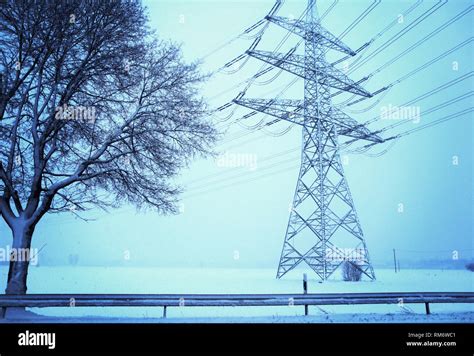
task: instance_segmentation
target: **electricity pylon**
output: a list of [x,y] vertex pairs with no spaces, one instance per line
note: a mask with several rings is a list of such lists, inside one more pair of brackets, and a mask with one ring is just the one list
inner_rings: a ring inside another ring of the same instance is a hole
[[331,97],[331,90],[346,91],[360,96],[371,97],[370,93],[326,61],[325,54],[330,48],[352,56],[357,54],[339,39],[321,26],[317,17],[315,0],[308,0],[309,8],[305,20],[295,20],[269,15],[266,19],[303,38],[305,42],[305,55],[298,55],[291,51],[285,54],[255,50],[255,45],[246,52],[249,55],[304,79],[304,100],[268,99],[253,99],[243,98],[244,92],[234,99],[234,103],[275,117],[279,120],[286,120],[302,127],[302,140],[301,165],[276,278],[281,277],[304,261],[322,280],[326,280],[344,261],[348,260],[371,280],[375,279],[364,237],[345,175],[339,152],[338,136],[345,136],[380,143],[383,139],[341,111],[332,106]]

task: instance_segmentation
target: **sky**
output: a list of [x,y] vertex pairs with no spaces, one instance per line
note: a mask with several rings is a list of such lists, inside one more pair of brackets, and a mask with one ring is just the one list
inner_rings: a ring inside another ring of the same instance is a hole
[[[263,267],[277,268],[298,173],[301,143],[301,129],[293,126],[284,136],[271,136],[286,130],[290,124],[282,122],[268,127],[268,131],[247,129],[239,124],[250,126],[273,120],[260,114],[235,123],[250,110],[238,107],[228,121],[218,120],[233,111],[233,107],[210,118],[223,133],[215,148],[218,159],[198,159],[182,172],[177,182],[184,187],[179,215],[163,216],[153,212],[137,213],[133,207],[126,206],[110,213],[91,211],[86,215],[97,220],[87,223],[69,214],[47,216],[37,227],[33,241],[33,248],[41,248],[39,264],[67,264],[76,258],[79,264],[114,265],[201,266],[246,268]],[[392,146],[385,144],[374,147],[367,155],[342,152],[345,173],[374,266],[391,263],[394,248],[402,261],[421,259],[451,259],[455,250],[463,260],[473,256],[473,112],[401,138]],[[253,40],[241,38],[228,42],[266,16],[274,1],[149,0],[144,2],[148,9],[151,26],[160,38],[181,44],[185,61],[201,60],[201,71],[214,74],[202,89],[211,107],[216,108],[232,100],[245,87],[232,88],[255,74],[263,64],[251,57],[241,69],[230,75],[215,71],[250,48]],[[349,69],[348,75],[356,81],[372,73],[373,77],[363,84],[368,91],[374,92],[473,36],[471,11],[381,71],[377,70],[445,22],[472,6],[469,1],[453,1],[445,4],[401,38],[365,62],[383,44],[439,2],[420,2],[408,16],[400,17],[401,13],[418,2],[388,0],[381,3],[342,39],[350,48],[357,49],[395,20],[397,24],[381,35],[366,50],[337,67]],[[380,115],[382,108],[400,106],[430,90],[473,70],[473,46],[471,42],[396,85],[387,93],[342,109],[357,121],[364,122]],[[420,118],[383,133],[387,137],[471,107],[472,96],[449,103],[474,89],[471,77],[418,103]],[[322,20],[322,25],[338,37],[372,2],[340,0]],[[248,98],[273,98],[295,77],[286,72],[267,85],[252,85],[246,93]],[[271,23],[265,30],[257,49],[272,51],[288,32]],[[286,1],[276,15],[298,19],[307,4],[302,1]],[[303,98],[303,81],[299,80],[283,94],[282,98]],[[2,222],[0,226],[0,246],[11,245],[10,232]],[[297,44],[300,38],[290,34],[279,50],[284,53]],[[395,123],[396,119],[379,120],[369,127],[373,130]],[[317,1],[319,15],[324,14],[333,1]],[[326,58],[331,62],[343,57],[339,52],[329,51]],[[352,96],[346,94],[333,98],[336,106]],[[430,108],[446,102],[450,104],[429,114]],[[278,71],[273,71],[259,80],[269,79]],[[363,64],[354,67],[353,60]],[[295,53],[302,53],[302,44]],[[243,60],[231,68],[237,69]]]

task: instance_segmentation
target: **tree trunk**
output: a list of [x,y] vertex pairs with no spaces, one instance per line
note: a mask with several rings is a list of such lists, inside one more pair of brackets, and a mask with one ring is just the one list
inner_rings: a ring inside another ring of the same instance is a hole
[[[34,230],[33,226],[19,225],[13,228],[13,239],[12,250],[17,251],[17,258],[14,260],[10,260],[9,270],[7,282],[7,286],[5,292],[7,294],[26,294],[27,288],[27,278],[29,263],[29,258],[25,260],[23,257],[26,256],[31,257],[31,241]],[[24,251],[28,251],[27,255]]]

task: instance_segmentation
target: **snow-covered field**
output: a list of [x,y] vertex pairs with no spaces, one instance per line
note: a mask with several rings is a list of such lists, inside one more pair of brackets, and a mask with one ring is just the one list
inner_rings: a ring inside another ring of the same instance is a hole
[[[28,293],[171,293],[175,294],[204,293],[302,293],[302,271],[295,270],[280,280],[275,279],[275,269],[217,269],[109,267],[56,267],[43,266],[30,268]],[[446,322],[450,321],[467,322],[474,322],[474,306],[470,304],[431,304],[431,310],[433,314],[427,317],[422,304],[401,306],[397,305],[310,306],[310,318],[301,317],[305,310],[300,306],[274,307],[186,307],[168,308],[166,321],[221,322],[360,322],[366,321],[379,322],[424,322],[429,321]],[[376,269],[377,281],[347,282],[336,280],[319,283],[310,272],[308,286],[310,293],[367,292],[474,291],[474,273],[464,270],[403,270],[396,274],[391,270]],[[75,307],[77,308],[32,308],[32,312],[47,316],[73,317],[86,316],[92,317],[97,320],[122,321],[124,317],[129,321],[157,321],[162,315],[162,308],[150,307],[127,308],[123,307],[95,308]],[[3,265],[0,269],[0,288],[4,291],[7,272],[7,268]]]

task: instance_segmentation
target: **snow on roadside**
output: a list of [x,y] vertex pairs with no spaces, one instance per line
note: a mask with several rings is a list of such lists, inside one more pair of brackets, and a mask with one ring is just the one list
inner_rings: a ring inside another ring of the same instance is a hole
[[380,314],[376,313],[366,314],[343,314],[321,315],[295,316],[277,316],[255,317],[218,317],[196,318],[136,318],[92,317],[78,317],[74,318],[64,317],[57,318],[53,317],[47,317],[39,315],[35,317],[28,317],[13,319],[0,319],[0,323],[470,323],[474,322],[474,312],[466,312],[464,313],[443,313],[427,315],[421,314]]
[[[130,267],[41,266],[30,269],[28,293],[146,293],[181,294],[203,293],[302,293],[302,270],[293,271],[280,280],[275,279],[275,269],[259,269],[235,268],[231,269]],[[464,270],[403,270],[396,274],[392,270],[376,269],[377,281],[345,282],[335,279],[320,284],[312,273],[308,272],[310,293],[379,292],[411,292],[474,291],[473,283],[474,273]],[[243,317],[276,320],[292,318],[298,323],[304,312],[303,306],[289,306],[279,307],[224,307],[168,308],[168,320],[206,320],[210,317],[220,318],[217,320],[238,320]],[[423,304],[393,305],[349,305],[310,307],[311,317],[303,320],[327,321],[350,320],[355,319],[351,315],[367,316],[371,320],[377,315],[388,316],[384,319],[393,322],[400,320],[423,320],[425,312]],[[98,308],[81,307],[69,308],[34,308],[30,311],[46,316],[62,318],[80,318],[87,316],[94,318],[124,318],[161,320],[163,307],[136,307],[132,308],[120,307]],[[442,314],[449,320],[453,314],[455,319],[473,322],[474,304],[431,304],[431,320],[435,320]],[[0,289],[4,289],[7,271],[6,266],[0,266]]]

